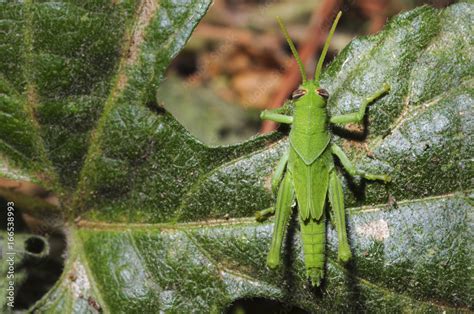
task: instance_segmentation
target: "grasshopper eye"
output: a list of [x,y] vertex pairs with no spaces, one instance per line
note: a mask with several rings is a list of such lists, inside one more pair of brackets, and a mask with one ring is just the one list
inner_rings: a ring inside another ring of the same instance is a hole
[[319,95],[324,98],[326,99],[330,96],[329,95],[328,91],[322,88],[318,88],[316,91],[318,94]]
[[293,100],[295,100],[301,97],[307,93],[307,91],[303,89],[298,89],[296,90],[292,93],[291,98]]

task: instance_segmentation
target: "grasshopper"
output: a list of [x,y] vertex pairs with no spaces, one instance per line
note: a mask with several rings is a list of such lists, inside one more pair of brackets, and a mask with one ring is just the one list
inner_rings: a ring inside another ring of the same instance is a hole
[[270,249],[267,259],[267,264],[272,270],[279,266],[282,243],[293,205],[297,202],[306,273],[313,286],[319,286],[324,276],[326,232],[326,217],[325,208],[327,195],[332,208],[331,219],[336,228],[338,236],[338,259],[343,262],[350,260],[352,256],[346,233],[345,211],[342,185],[335,168],[333,154],[337,157],[346,171],[352,176],[357,175],[369,180],[381,180],[388,183],[391,179],[388,175],[370,174],[355,167],[340,147],[331,141],[330,124],[360,123],[364,118],[367,106],[391,90],[386,82],[382,88],[364,100],[358,112],[329,117],[326,106],[329,95],[327,91],[320,87],[319,79],[326,53],[341,15],[339,11],[331,28],[316,68],[314,79],[307,79],[305,69],[285,26],[279,18],[276,18],[295,58],[301,73],[302,83],[291,95],[295,107],[291,116],[287,114],[288,110],[285,106],[272,110],[264,110],[260,116],[262,120],[268,120],[291,125],[289,136],[289,149],[282,156],[275,169],[272,179],[272,190],[277,196],[275,206],[255,213],[258,221],[262,221],[275,214],[275,222]]

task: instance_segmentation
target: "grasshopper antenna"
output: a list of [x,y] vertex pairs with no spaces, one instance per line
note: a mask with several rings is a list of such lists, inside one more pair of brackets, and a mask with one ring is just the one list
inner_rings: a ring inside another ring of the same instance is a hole
[[339,11],[334,21],[327,38],[320,57],[318,61],[317,68],[316,68],[314,80],[319,83],[319,79],[322,69],[323,63],[327,53],[328,49],[336,28],[339,20],[343,12]]
[[289,35],[287,30],[280,17],[276,17],[281,30],[283,32],[284,36],[286,39],[294,57],[295,57],[297,63],[301,74],[303,84],[307,81],[306,73],[303,64],[294,44]]

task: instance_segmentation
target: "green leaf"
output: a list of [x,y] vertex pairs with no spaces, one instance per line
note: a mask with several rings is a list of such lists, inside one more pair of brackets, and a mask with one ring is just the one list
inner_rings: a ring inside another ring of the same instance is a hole
[[346,267],[336,262],[334,230],[329,230],[327,279],[322,289],[310,289],[304,274],[297,223],[291,222],[284,250],[284,267],[272,272],[265,265],[273,223],[257,224],[252,217],[255,211],[269,207],[273,201],[269,181],[276,162],[288,145],[285,132],[259,136],[239,145],[210,147],[194,139],[168,112],[156,105],[154,93],[168,64],[181,48],[209,5],[209,1],[181,1],[104,2],[87,1],[0,3],[1,50],[0,105],[0,170],[3,177],[34,182],[56,191],[67,220],[68,254],[63,275],[54,288],[31,309],[40,312],[158,312],[221,312],[238,299],[263,298],[277,300],[312,312],[381,311],[467,311],[473,307],[472,260],[472,172],[473,98],[472,25],[474,5],[460,2],[443,10],[421,7],[393,18],[380,34],[353,40],[325,70],[321,83],[330,93],[329,111],[333,114],[355,111],[363,99],[388,81],[393,89],[369,108],[367,131],[348,132],[334,127],[335,138],[358,166],[373,172],[389,172],[394,180],[391,184],[372,183],[344,177],[346,205],[351,213],[349,224],[354,261]]

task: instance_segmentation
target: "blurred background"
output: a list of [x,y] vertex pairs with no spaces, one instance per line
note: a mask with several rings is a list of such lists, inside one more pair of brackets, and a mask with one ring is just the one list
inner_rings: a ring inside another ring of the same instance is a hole
[[343,13],[330,47],[326,62],[330,62],[354,37],[379,32],[390,17],[424,4],[442,8],[456,1],[445,0],[426,1],[412,0],[351,0],[347,1],[327,0],[215,0],[209,11],[194,32],[185,48],[177,57],[167,71],[166,79],[161,85],[157,93],[159,102],[169,111],[198,139],[209,145],[233,144],[247,139],[257,134],[275,130],[275,124],[258,120],[258,114],[262,109],[279,107],[299,83],[300,76],[285,40],[276,22],[276,17],[280,16],[286,25],[309,73],[314,73],[315,64],[335,16],[340,9]]

